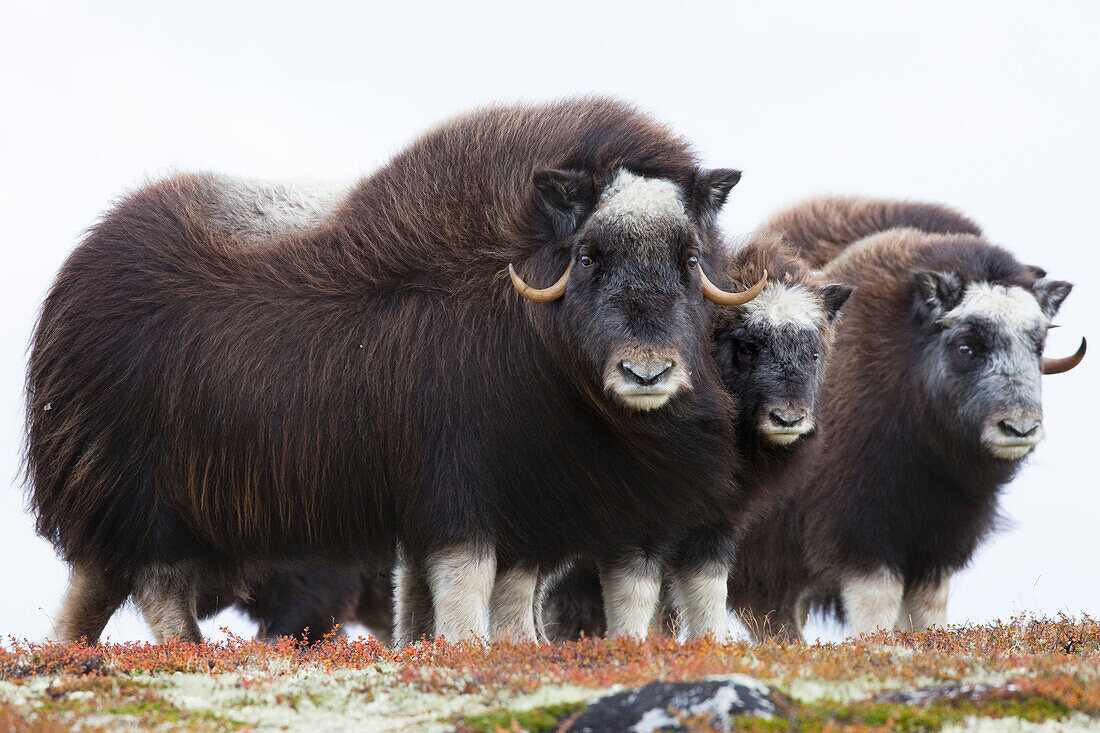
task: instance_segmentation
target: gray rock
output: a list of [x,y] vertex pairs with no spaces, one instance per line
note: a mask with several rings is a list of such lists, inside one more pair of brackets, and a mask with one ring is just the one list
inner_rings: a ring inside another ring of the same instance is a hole
[[767,687],[748,677],[727,680],[711,680],[677,683],[654,682],[637,689],[602,698],[590,705],[585,712],[574,721],[568,730],[579,733],[599,733],[619,731],[634,733],[652,733],[659,730],[677,729],[681,727],[680,719],[709,714],[711,726],[728,731],[731,718],[740,715],[775,716],[779,714],[775,703],[776,695]]
[[962,684],[920,688],[906,691],[899,691],[880,694],[874,698],[874,702],[881,703],[898,703],[908,705],[925,705],[940,700],[958,700],[963,699],[975,702],[981,701],[995,695],[1004,698],[1014,697],[1020,691],[1018,686],[1013,684],[998,685],[980,684]]

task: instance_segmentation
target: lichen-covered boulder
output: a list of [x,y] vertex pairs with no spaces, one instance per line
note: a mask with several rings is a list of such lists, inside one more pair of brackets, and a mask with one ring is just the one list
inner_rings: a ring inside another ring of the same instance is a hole
[[654,682],[637,689],[619,693],[602,698],[590,705],[584,713],[575,719],[569,730],[578,733],[590,733],[614,731],[628,731],[632,733],[651,733],[655,731],[679,728],[684,720],[707,716],[711,726],[721,729],[729,729],[732,717],[744,715],[771,717],[779,714],[776,704],[777,694],[762,684],[748,677],[739,676],[727,679],[674,683]]

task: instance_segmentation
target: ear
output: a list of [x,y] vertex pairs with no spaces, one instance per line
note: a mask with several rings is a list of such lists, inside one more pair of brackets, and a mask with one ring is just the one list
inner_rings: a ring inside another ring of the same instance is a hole
[[1071,283],[1063,281],[1040,279],[1032,286],[1032,290],[1044,314],[1049,319],[1054,317],[1065,299],[1070,293],[1073,287]]
[[915,274],[915,282],[918,296],[928,310],[932,320],[937,320],[944,314],[951,310],[961,301],[963,293],[963,283],[956,273],[946,272],[920,271]]
[[842,284],[829,284],[822,287],[820,291],[825,307],[825,311],[828,322],[833,322],[837,316],[840,308],[844,305],[853,291],[853,288]]
[[1037,279],[1045,278],[1047,274],[1045,270],[1037,266],[1031,265],[1025,265],[1024,268],[1026,271]]
[[717,216],[725,202],[731,189],[739,182],[742,174],[739,170],[719,168],[708,170],[696,170],[695,181],[693,185],[692,196],[697,216],[705,225],[709,225]]
[[590,176],[580,171],[547,169],[538,171],[532,176],[540,209],[548,218],[557,239],[562,239],[574,232],[594,204],[594,187]]

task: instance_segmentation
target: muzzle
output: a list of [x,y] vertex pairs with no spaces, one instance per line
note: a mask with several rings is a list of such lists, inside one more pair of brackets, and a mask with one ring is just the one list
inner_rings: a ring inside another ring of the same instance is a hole
[[767,405],[761,412],[761,416],[757,424],[757,428],[761,435],[774,444],[782,446],[791,445],[803,435],[813,430],[816,422],[808,407],[790,402],[784,402]]
[[605,391],[629,409],[644,411],[656,409],[663,406],[678,392],[692,387],[689,373],[679,352],[673,349],[664,349],[649,347],[628,347],[616,351],[606,365],[603,376]]
[[981,440],[984,447],[997,458],[1008,460],[1019,460],[1032,450],[1043,438],[1045,434],[1042,424],[1042,411],[1033,407],[998,412],[988,419],[982,432]]

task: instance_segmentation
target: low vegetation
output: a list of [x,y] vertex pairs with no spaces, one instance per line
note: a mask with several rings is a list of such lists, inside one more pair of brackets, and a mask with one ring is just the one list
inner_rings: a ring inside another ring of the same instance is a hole
[[[839,644],[716,644],[706,640],[683,643],[659,637],[646,642],[594,639],[556,645],[453,645],[441,640],[395,650],[368,639],[333,636],[312,647],[287,638],[272,646],[233,636],[219,644],[53,644],[11,639],[0,650],[0,731],[33,731],[153,728],[168,730],[336,729],[340,728],[502,731],[567,729],[575,715],[601,696],[658,680],[683,681],[746,674],[772,687],[781,701],[781,717],[738,719],[739,726],[752,730],[937,730],[989,718],[1032,722],[1061,721],[1100,728],[1100,624],[1089,617],[1060,617],[1052,619],[1027,618],[911,634],[880,633]],[[685,719],[687,730],[709,730],[707,719]]]

